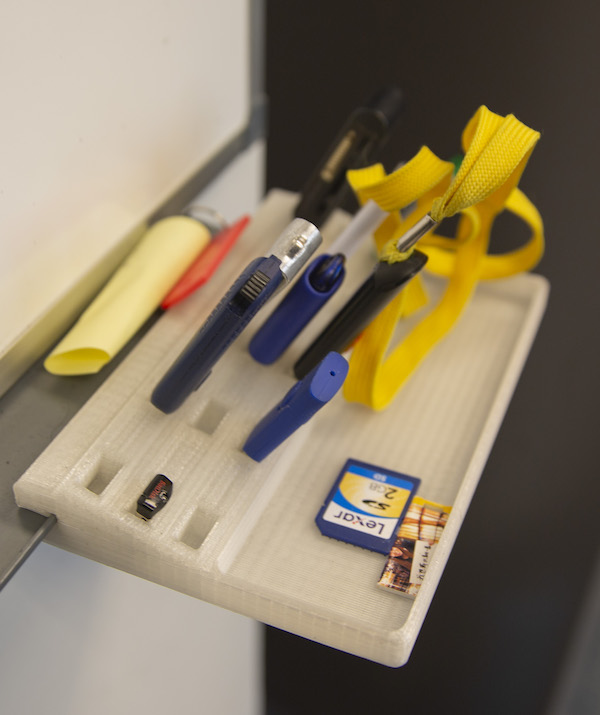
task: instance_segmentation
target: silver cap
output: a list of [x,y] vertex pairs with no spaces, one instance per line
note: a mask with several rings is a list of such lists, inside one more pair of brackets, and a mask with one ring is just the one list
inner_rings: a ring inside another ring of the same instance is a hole
[[289,224],[276,241],[272,248],[270,253],[281,261],[280,269],[286,281],[290,282],[304,266],[322,242],[322,236],[315,225],[304,219],[296,218]]

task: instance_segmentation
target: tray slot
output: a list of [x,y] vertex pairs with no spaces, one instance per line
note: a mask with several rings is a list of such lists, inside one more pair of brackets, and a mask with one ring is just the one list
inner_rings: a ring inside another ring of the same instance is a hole
[[212,398],[205,406],[198,418],[193,422],[193,426],[206,434],[211,435],[215,432],[230,410],[226,405]]
[[86,488],[91,492],[97,495],[101,495],[121,470],[124,467],[118,461],[103,455],[97,462],[92,469],[90,475],[84,481]]
[[188,546],[194,549],[199,549],[202,545],[218,521],[218,514],[204,509],[202,507],[198,507],[193,514],[183,532],[180,540]]

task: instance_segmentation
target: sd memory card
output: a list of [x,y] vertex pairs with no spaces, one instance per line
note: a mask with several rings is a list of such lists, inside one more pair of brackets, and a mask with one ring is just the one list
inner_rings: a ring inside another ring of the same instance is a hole
[[377,552],[388,554],[394,542],[397,529],[405,514],[420,484],[420,479],[353,459],[349,459],[344,466],[316,518],[316,522],[320,530],[324,535]]

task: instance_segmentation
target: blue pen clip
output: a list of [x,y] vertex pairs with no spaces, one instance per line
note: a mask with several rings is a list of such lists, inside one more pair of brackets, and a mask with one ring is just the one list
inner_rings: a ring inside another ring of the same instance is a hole
[[314,369],[292,387],[281,401],[256,425],[243,447],[243,451],[256,461],[260,462],[334,397],[344,382],[348,372],[348,362],[337,352],[330,352]]
[[253,358],[263,364],[270,364],[277,360],[308,323],[334,294],[343,282],[345,274],[344,263],[345,259],[343,254],[339,253],[334,255],[325,254],[314,260],[290,290],[276,309],[254,336],[249,345],[249,351]]
[[340,287],[345,277],[344,263],[387,216],[387,212],[380,208],[373,200],[368,200],[339,235],[329,249],[328,254],[317,258],[309,266],[277,308],[253,338],[249,346],[250,355],[262,364],[270,364],[276,360]]

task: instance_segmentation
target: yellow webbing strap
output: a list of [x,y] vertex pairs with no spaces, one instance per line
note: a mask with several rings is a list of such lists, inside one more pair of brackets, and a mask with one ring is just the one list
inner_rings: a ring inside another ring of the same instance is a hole
[[[430,209],[431,217],[436,221],[461,212],[456,238],[448,239],[434,234],[424,237],[417,246],[430,257],[426,269],[448,278],[446,289],[440,301],[426,317],[387,355],[399,319],[408,315],[425,302],[420,284],[414,280],[375,318],[355,344],[350,360],[350,370],[344,386],[344,394],[348,400],[361,402],[375,409],[385,409],[408,377],[432,347],[452,328],[472,294],[478,279],[502,277],[533,268],[543,253],[543,228],[541,218],[533,205],[515,186],[540,135],[510,115],[504,118],[481,106],[463,132],[462,142],[465,155],[460,168],[447,188],[439,190],[447,181],[448,175],[442,176],[435,186],[418,178],[412,190],[393,173],[387,176],[381,167],[373,167],[348,173],[348,178],[361,203],[372,197],[382,208],[393,212],[377,231],[375,238],[382,261],[404,260],[394,247],[397,239]],[[533,236],[525,246],[504,255],[486,255],[494,217],[505,208],[529,223]],[[416,157],[399,171],[411,166],[409,177],[419,175],[421,161],[426,175],[437,162],[441,174],[441,161],[424,147]],[[417,208],[402,222],[397,210],[416,200]]]
[[[383,166],[379,164],[359,170],[348,171],[347,176],[361,204],[371,199],[390,214],[375,232],[374,239],[380,256],[385,256],[388,263],[406,258],[410,253],[403,255],[390,248],[394,241],[398,238],[429,210],[434,199],[447,190],[450,185],[454,168],[453,164],[440,159],[426,147],[422,147],[413,158],[391,174],[386,175]],[[401,294],[401,316],[408,316],[426,304],[427,299],[419,274],[405,288]],[[416,207],[404,221],[401,217],[399,210],[414,203]]]

